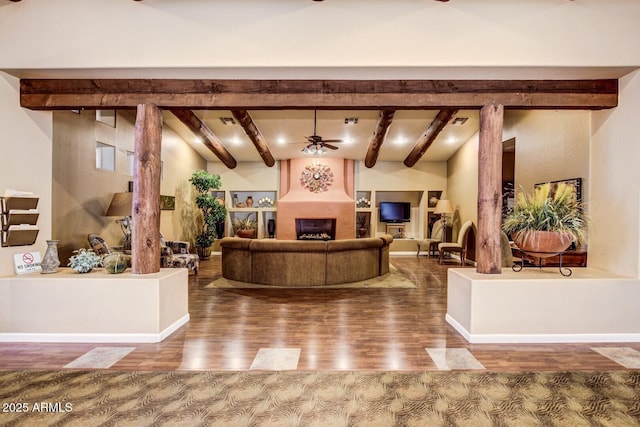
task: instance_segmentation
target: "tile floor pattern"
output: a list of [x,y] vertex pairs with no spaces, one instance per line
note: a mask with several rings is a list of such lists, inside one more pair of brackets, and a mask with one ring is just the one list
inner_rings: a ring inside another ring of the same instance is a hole
[[629,369],[640,369],[640,352],[634,349],[627,347],[593,347],[592,350]]
[[484,370],[485,368],[472,354],[467,348],[437,348],[429,349],[425,349],[439,370],[447,371],[450,370]]
[[260,348],[253,361],[250,367],[251,370],[293,370],[297,369],[301,350],[300,348]]
[[[455,370],[484,370],[485,368],[467,348],[424,348],[438,370],[444,371]],[[275,371],[288,370],[296,370],[301,353],[301,348],[260,348],[253,360],[249,369],[254,370],[271,370]],[[136,347],[98,347],[93,349],[64,366],[64,368],[77,369],[108,369],[133,351]],[[640,369],[640,351],[627,347],[591,347],[592,350],[628,369]]]
[[70,368],[101,369],[105,369],[109,368],[122,359],[136,348],[134,347],[97,347],[86,353],[63,367],[66,368]]

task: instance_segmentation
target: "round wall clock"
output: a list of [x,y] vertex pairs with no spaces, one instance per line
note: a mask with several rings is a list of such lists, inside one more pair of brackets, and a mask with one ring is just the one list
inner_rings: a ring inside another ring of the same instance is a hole
[[333,182],[333,173],[330,168],[326,165],[318,163],[311,163],[313,164],[308,164],[302,172],[300,180],[302,186],[312,192],[317,193],[327,191],[331,186]]

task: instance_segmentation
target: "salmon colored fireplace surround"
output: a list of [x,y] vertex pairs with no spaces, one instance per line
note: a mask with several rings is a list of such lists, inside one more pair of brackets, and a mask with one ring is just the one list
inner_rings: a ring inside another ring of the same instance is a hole
[[[335,240],[355,238],[355,201],[354,196],[355,164],[353,160],[330,158],[301,158],[280,161],[280,196],[278,203],[276,238],[284,240],[296,240],[296,219],[336,219]],[[328,167],[333,175],[333,181],[325,191],[312,192],[302,184],[301,179],[306,167],[315,163]]]

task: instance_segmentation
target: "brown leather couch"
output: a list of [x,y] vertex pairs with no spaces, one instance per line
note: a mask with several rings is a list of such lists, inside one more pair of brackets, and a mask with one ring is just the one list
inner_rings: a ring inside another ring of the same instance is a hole
[[233,237],[223,238],[220,243],[222,254],[222,276],[228,279],[258,284],[282,286],[324,286],[359,281],[386,274],[389,270],[389,246],[394,239],[391,235],[358,239],[319,241],[261,239],[258,240]]

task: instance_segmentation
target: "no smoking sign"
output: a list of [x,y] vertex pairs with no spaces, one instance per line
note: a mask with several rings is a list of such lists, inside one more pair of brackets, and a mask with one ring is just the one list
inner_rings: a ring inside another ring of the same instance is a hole
[[41,257],[39,252],[27,252],[25,253],[19,253],[14,255],[14,268],[16,274],[21,274],[41,271]]

